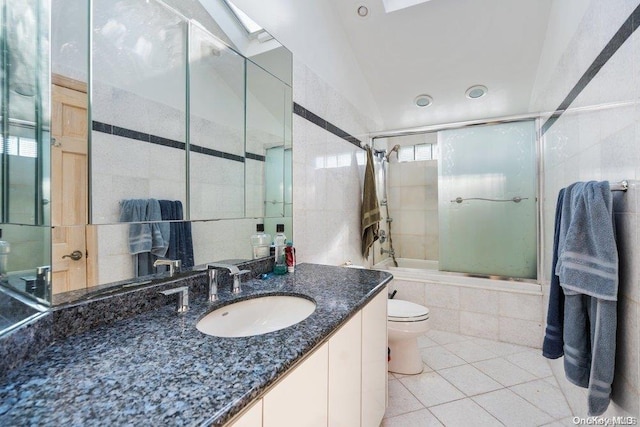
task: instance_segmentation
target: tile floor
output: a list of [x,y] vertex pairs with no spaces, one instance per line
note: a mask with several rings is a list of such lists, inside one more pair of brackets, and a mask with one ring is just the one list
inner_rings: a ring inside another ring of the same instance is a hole
[[410,376],[389,373],[389,398],[388,407],[381,427],[406,427],[441,426],[453,427],[516,426],[573,426],[571,411],[554,377],[547,361],[537,349],[446,332],[433,330],[418,339],[418,341],[425,368],[422,374]]

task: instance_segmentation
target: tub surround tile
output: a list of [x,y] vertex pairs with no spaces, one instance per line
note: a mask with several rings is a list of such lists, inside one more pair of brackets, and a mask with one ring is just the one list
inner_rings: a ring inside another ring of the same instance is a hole
[[[220,293],[221,301],[211,307],[202,297],[192,298],[190,310],[183,315],[176,314],[174,298],[161,308],[74,335],[44,350],[36,359],[26,363],[21,369],[11,371],[0,388],[0,424],[9,425],[32,420],[41,425],[57,425],[91,419],[99,419],[101,423],[114,425],[155,423],[160,424],[175,424],[189,414],[189,424],[222,425],[234,416],[340,325],[378,293],[391,278],[388,273],[308,264],[297,266],[295,273],[263,280],[250,280],[243,284],[243,298],[267,294],[307,294],[318,303],[316,311],[301,323],[280,331],[258,336],[230,339],[209,337],[196,330],[195,325],[201,316],[234,298],[226,287]],[[93,399],[88,406],[85,399],[91,395],[109,396],[109,399]]]

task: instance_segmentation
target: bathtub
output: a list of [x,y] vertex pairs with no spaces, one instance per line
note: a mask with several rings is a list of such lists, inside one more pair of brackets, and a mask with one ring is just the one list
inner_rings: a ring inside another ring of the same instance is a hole
[[425,260],[401,258],[396,258],[399,267],[395,267],[391,258],[387,258],[371,267],[374,269],[387,271],[394,275],[394,278],[401,280],[433,283],[475,288],[521,293],[537,295],[542,295],[541,285],[535,281],[527,280],[513,280],[470,276],[463,273],[457,273],[442,271],[438,271],[438,261],[434,260]]
[[395,267],[391,259],[386,259],[371,268],[390,272],[395,277],[389,286],[389,292],[397,291],[396,298],[406,300],[426,306],[430,312],[430,327],[435,330],[445,331],[537,348],[541,348],[543,333],[543,297],[541,285],[534,281],[503,280],[496,278],[475,277],[464,274],[438,271],[438,261],[431,261],[397,258],[399,266]]

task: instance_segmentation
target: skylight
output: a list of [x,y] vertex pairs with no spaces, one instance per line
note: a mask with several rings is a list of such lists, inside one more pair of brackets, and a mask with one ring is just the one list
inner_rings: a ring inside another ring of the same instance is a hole
[[243,26],[247,32],[251,35],[257,35],[265,30],[229,0],[224,0],[225,2]]
[[390,13],[399,10],[403,9],[423,3],[424,3],[430,0],[382,0],[384,7],[386,13]]

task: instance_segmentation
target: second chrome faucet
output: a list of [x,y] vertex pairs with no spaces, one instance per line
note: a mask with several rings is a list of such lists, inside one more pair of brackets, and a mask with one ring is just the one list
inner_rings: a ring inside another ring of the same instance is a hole
[[232,294],[239,294],[241,291],[241,275],[252,272],[249,270],[239,270],[237,266],[229,264],[215,263],[207,264],[209,284],[209,301],[214,302],[218,300],[218,289],[220,274],[219,269],[227,269],[232,277],[233,279]]

